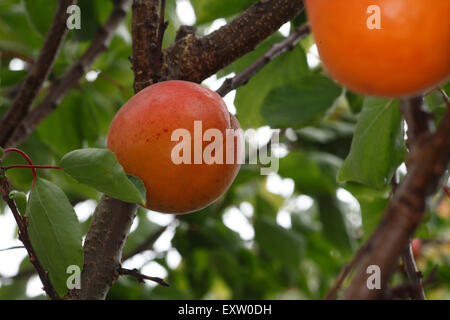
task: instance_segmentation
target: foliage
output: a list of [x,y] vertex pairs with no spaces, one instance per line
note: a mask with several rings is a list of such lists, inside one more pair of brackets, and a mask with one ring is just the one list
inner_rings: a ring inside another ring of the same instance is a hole
[[[237,117],[244,128],[272,127],[284,129],[279,141],[286,152],[280,158],[280,172],[268,177],[260,176],[258,165],[244,165],[226,195],[216,203],[196,213],[176,218],[161,238],[170,239],[162,251],[156,246],[139,255],[141,263],[130,260],[130,264],[145,271],[148,263],[158,264],[166,270],[170,288],[141,284],[127,277],[121,277],[109,292],[109,299],[270,299],[322,299],[342,268],[376,227],[389,197],[389,183],[395,171],[405,160],[404,131],[397,102],[359,96],[342,88],[326,76],[320,65],[313,68],[308,66],[307,54],[313,40],[309,37],[266,66],[245,85],[237,89],[235,101]],[[140,180],[126,175],[105,147],[105,136],[114,114],[133,94],[133,75],[128,58],[131,54],[130,13],[107,49],[91,69],[99,75],[93,80],[84,78],[64,99],[59,106],[20,147],[38,164],[59,164],[66,172],[41,170],[31,193],[32,173],[22,169],[8,170],[8,176],[15,189],[28,193],[27,214],[30,220],[29,231],[38,255],[45,267],[51,269],[50,277],[60,295],[65,294],[65,265],[70,264],[82,265],[81,240],[89,221],[79,222],[72,207],[87,200],[98,200],[101,192],[130,202],[143,203],[145,197]],[[18,52],[33,59],[37,57],[55,7],[38,5],[43,1],[5,0],[0,3],[0,50]],[[50,80],[62,74],[86,48],[94,33],[105,20],[111,7],[111,0],[79,1],[87,14],[81,32],[69,32],[57,58]],[[433,298],[450,298],[450,249],[430,241],[426,254],[418,259],[425,276],[437,264],[441,281],[426,292]],[[216,19],[229,18],[242,12],[253,0],[191,0],[197,19],[200,34],[206,32]],[[450,229],[450,201],[436,196],[423,226],[416,234],[422,238],[444,240]],[[4,56],[0,62],[0,116],[6,111],[27,70],[13,70],[9,67],[12,57]],[[159,214],[139,209],[137,225],[129,237],[124,254],[132,253],[149,236],[159,229]],[[241,71],[264,53],[274,43],[284,38],[280,32],[270,37],[255,49],[218,73],[217,78]],[[24,297],[29,274],[9,281],[0,280],[0,299]],[[166,32],[165,47],[173,40],[180,24],[175,0],[168,0],[166,14],[171,24]],[[426,102],[439,121],[445,107],[437,92],[426,96]],[[8,155],[2,163],[6,165],[25,163],[15,155]],[[174,266],[169,256],[175,252],[180,254],[181,262]],[[0,268],[8,259],[8,251],[0,253]],[[281,186],[291,183],[295,186],[291,192],[281,191]],[[19,272],[32,268],[25,259]],[[47,84],[39,95],[40,100],[48,88]],[[8,213],[0,200],[0,211]],[[450,92],[449,83],[443,89]]]

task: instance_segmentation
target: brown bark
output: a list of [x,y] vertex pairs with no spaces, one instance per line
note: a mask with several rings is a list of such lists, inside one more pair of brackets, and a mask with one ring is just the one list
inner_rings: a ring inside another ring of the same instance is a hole
[[[382,221],[376,231],[368,241],[364,249],[364,254],[359,263],[355,276],[343,295],[342,299],[374,299],[379,298],[382,290],[369,290],[366,283],[368,276],[366,270],[369,265],[376,265],[380,267],[382,289],[387,288],[387,283],[399,257],[404,251],[409,240],[423,219],[428,198],[436,189],[442,176],[448,167],[450,158],[450,109],[442,120],[437,131],[426,136],[416,135],[417,141],[408,158],[408,173],[398,187],[387,208]],[[421,126],[420,122],[425,119],[417,119],[416,126]]]
[[162,74],[165,79],[175,79],[199,82],[207,78],[245,54],[251,51],[263,40],[276,31],[286,22],[296,17],[303,8],[303,0],[261,0],[253,5],[242,14],[226,25],[207,36],[198,38],[192,33],[180,39],[164,51]]
[[[159,81],[171,79],[181,79],[199,82],[251,50],[269,35],[277,30],[284,23],[295,17],[302,7],[302,1],[274,0],[262,0],[254,5],[228,25],[208,36],[198,39],[191,35],[180,39],[173,45],[165,51],[162,57],[163,63],[159,71],[159,64],[154,62],[160,58],[158,41],[162,40],[158,32],[163,26],[157,15],[159,0],[134,0],[133,5],[132,33],[133,37],[133,53],[132,62],[135,75],[135,92],[140,91],[148,85]],[[82,276],[82,287],[78,299],[104,299],[108,290],[115,280],[120,270],[120,259],[123,246],[135,215],[136,207],[108,197],[103,197],[96,210],[91,227],[86,238],[86,244],[89,248],[85,247],[85,264]],[[112,249],[104,244],[109,242],[116,245]],[[255,32],[255,25],[259,26],[262,30]],[[113,214],[109,213],[116,207]],[[262,28],[260,20],[264,22]],[[214,41],[219,42],[213,46]]]
[[0,146],[6,147],[8,140],[18,125],[26,115],[30,109],[33,102],[51,71],[53,64],[67,31],[66,22],[68,15],[66,12],[67,7],[75,3],[75,0],[60,0],[54,18],[36,62],[32,66],[30,71],[21,86],[19,92],[8,111],[0,122]]
[[67,70],[65,74],[53,82],[48,93],[43,99],[34,109],[29,112],[19,124],[15,126],[15,130],[11,133],[5,134],[6,139],[5,146],[15,146],[21,143],[27,136],[31,134],[46,117],[57,108],[59,104],[65,96],[80,80],[89,69],[100,54],[106,51],[116,29],[122,21],[132,0],[118,0],[114,2],[114,8],[105,25],[99,29],[86,52],[79,58],[72,67]]

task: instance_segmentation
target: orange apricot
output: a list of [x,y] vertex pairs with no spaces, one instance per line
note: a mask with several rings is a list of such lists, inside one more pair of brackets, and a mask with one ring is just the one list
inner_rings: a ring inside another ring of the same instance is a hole
[[[229,143],[226,139],[228,133],[227,129],[240,129],[239,123],[235,117],[229,113],[225,104],[218,94],[200,85],[184,81],[166,81],[147,87],[131,98],[118,112],[112,122],[108,133],[107,146],[114,153],[126,172],[137,176],[144,182],[147,192],[147,208],[158,212],[182,214],[192,212],[205,207],[215,201],[227,190],[237,174],[240,166],[237,156],[237,139],[233,137],[233,143]],[[210,144],[216,141],[217,136],[207,138],[205,134],[209,129],[224,136],[222,142],[223,149],[219,155],[219,147],[210,152],[209,156],[215,156],[217,161],[211,163],[205,155]],[[234,152],[233,161],[226,162],[226,154]]]
[[338,82],[349,89],[362,94],[389,97],[409,96],[427,91],[449,78],[450,72],[450,8],[450,0],[305,0],[306,9],[321,59],[328,74]]

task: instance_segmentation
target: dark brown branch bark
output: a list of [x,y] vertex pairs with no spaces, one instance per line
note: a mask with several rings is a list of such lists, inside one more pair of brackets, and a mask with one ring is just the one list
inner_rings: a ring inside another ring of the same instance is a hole
[[67,7],[75,3],[75,0],[60,0],[53,21],[38,57],[20,88],[20,92],[16,97],[8,111],[0,122],[0,146],[7,146],[7,142],[11,135],[18,125],[26,115],[30,109],[33,102],[50,72],[62,42],[67,31],[66,22],[68,15],[66,12]]
[[134,85],[134,90],[136,93],[157,81],[159,69],[154,68],[158,60],[161,55],[161,51],[157,52],[158,48],[158,14],[159,0],[134,0],[132,14],[132,47],[133,51],[132,64],[135,76]]
[[258,44],[280,28],[284,23],[296,17],[303,8],[303,0],[261,0],[253,5],[242,14],[229,23],[218,30],[202,38],[198,38],[191,34],[180,39],[164,51],[162,74],[165,79],[175,79],[199,82],[207,78],[240,57],[254,49]]
[[[81,285],[77,298],[84,300],[104,299],[107,293],[119,274],[121,269],[122,251],[136,213],[137,205],[123,202],[109,197],[103,196],[95,211],[86,239],[84,247],[84,256],[85,262],[82,274]],[[135,76],[134,87],[136,93],[151,83],[155,74],[152,55],[157,54],[154,50],[154,46],[149,46],[149,42],[154,44],[158,39],[158,8],[159,0],[133,0],[132,15],[133,54],[132,63]]]
[[216,92],[223,97],[233,90],[237,88],[242,85],[246,84],[250,79],[266,65],[285,52],[294,48],[294,46],[310,32],[309,24],[306,24],[294,30],[294,32],[288,37],[279,43],[273,45],[270,50],[266,52],[263,56],[258,59],[243,71],[239,74],[232,78],[226,79],[223,84]]
[[[158,64],[151,63],[159,53],[154,51],[158,48],[157,41],[162,38],[158,36],[158,31],[165,27],[161,25],[157,26],[158,18],[158,0],[134,0],[133,9],[132,31],[133,35],[133,53],[132,62],[135,75],[135,93],[149,85],[158,81],[178,78],[198,82],[221,69],[229,63],[251,50],[261,41],[274,32],[284,23],[295,17],[302,7],[302,1],[274,0],[262,0],[233,21],[228,27],[224,27],[209,36],[199,39],[189,35],[180,39],[163,53],[163,61],[161,73],[158,69]],[[135,215],[136,206],[124,203],[107,197],[103,197],[96,210],[91,227],[86,238],[85,253],[87,250],[88,238],[98,234],[95,240],[98,243],[116,243],[114,254],[112,250],[108,250],[109,255],[104,255],[96,246],[94,240],[90,246],[90,257],[85,254],[85,264],[82,276],[82,289],[77,298],[86,299],[103,299],[118,274],[120,257],[125,239]],[[176,71],[178,66],[184,68],[179,75]],[[189,67],[195,67],[198,72],[189,71]],[[108,208],[114,210],[114,214],[108,214]],[[112,232],[113,226],[122,227]],[[103,265],[111,264],[110,268],[105,269]],[[200,40],[205,46],[198,46]],[[201,65],[207,67],[198,70]],[[206,51],[211,55],[205,56]],[[181,76],[185,71],[187,75]],[[127,223],[122,222],[123,218]]]
[[422,273],[419,271],[414,258],[411,245],[411,240],[407,243],[407,247],[405,251],[402,255],[402,259],[404,266],[405,271],[412,285],[416,289],[411,292],[411,297],[416,300],[426,300],[426,298],[422,282]]
[[135,277],[139,282],[144,282],[144,280],[149,280],[157,283],[163,286],[169,287],[169,284],[161,278],[148,276],[143,274],[139,273],[137,269],[131,269],[133,270],[123,268],[119,268],[119,274],[122,275],[127,275]]
[[43,285],[44,290],[51,300],[56,300],[60,299],[53,286],[49,278],[48,273],[43,267],[40,262],[32,246],[28,233],[27,227],[28,223],[27,219],[20,214],[18,210],[14,201],[9,198],[9,194],[10,187],[9,183],[4,174],[4,170],[0,169],[0,189],[3,199],[6,203],[10,209],[13,215],[18,227],[18,236],[19,240],[23,243],[27,251],[29,258],[29,260],[32,264],[37,272],[40,279]]
[[[431,116],[424,108],[422,95],[408,99],[404,99],[401,107],[401,111],[408,126],[407,134],[408,138],[407,143],[409,150],[413,150],[422,143],[431,132]],[[406,249],[401,256],[404,266],[405,271],[410,281],[415,289],[411,291],[411,298],[418,300],[426,300],[425,293],[422,284],[422,275],[418,269],[413,254],[411,244],[411,239],[409,239]]]
[[121,266],[121,256],[124,245],[136,213],[136,205],[124,202],[105,196],[103,196],[94,213],[89,231],[86,237],[84,248],[84,265],[81,277],[81,288],[76,297],[83,300],[88,299],[104,299],[110,287],[117,277],[117,271]]
[[[51,87],[48,93],[38,105],[32,110],[25,117],[15,129],[13,133],[5,134],[5,146],[15,146],[21,143],[28,135],[32,133],[43,120],[52,112],[56,109],[58,105],[65,96],[80,80],[92,65],[98,56],[106,50],[113,36],[114,32],[125,16],[131,0],[118,0],[114,2],[114,8],[104,26],[100,28],[86,51],[72,67],[63,75],[52,83]],[[40,65],[37,61],[36,65]]]
[[427,135],[420,139],[412,150],[408,158],[408,173],[398,187],[385,212],[383,219],[378,228],[367,243],[367,254],[362,258],[352,282],[343,295],[343,299],[373,299],[378,298],[381,290],[369,290],[366,283],[368,275],[366,271],[369,265],[376,265],[380,267],[381,275],[382,289],[385,288],[399,256],[404,252],[410,238],[423,219],[427,201],[436,189],[440,181],[441,176],[445,173],[450,159],[450,109],[441,121],[439,127],[435,133]]

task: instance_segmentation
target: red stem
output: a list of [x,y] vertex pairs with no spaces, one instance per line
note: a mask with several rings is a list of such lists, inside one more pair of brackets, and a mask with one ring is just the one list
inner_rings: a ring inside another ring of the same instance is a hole
[[[14,152],[19,154],[28,162],[30,166],[33,166],[33,163],[30,158],[26,153],[19,149],[15,148],[8,148],[4,150],[5,155],[6,154],[10,152]],[[33,175],[32,186],[33,187],[37,176],[36,169],[32,167],[31,167]],[[6,171],[6,168],[5,169]]]

